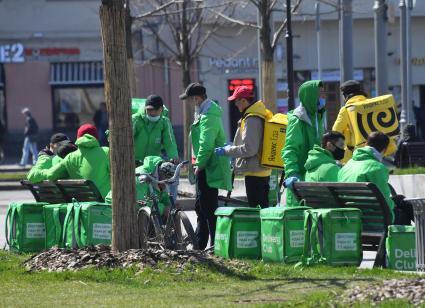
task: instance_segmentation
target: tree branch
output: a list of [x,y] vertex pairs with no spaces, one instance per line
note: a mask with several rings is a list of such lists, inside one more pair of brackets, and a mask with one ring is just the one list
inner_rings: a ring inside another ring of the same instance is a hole
[[[273,37],[271,45],[272,49],[274,50],[276,46],[278,40],[283,31],[286,27],[287,23],[287,19],[285,19],[285,20],[277,30],[274,34]],[[296,12],[298,9],[302,1],[303,0],[297,0],[291,11],[291,14]]]
[[247,27],[250,27],[257,30],[261,28],[259,26],[255,24],[249,23],[236,19],[230,17],[223,14],[222,13],[212,9],[209,9],[209,11],[210,11],[224,19],[232,23]]
[[147,12],[146,13],[134,16],[132,17],[135,19],[150,17],[154,16],[154,14],[165,9],[170,6],[176,3],[176,1],[174,0],[172,0],[168,2],[164,4],[163,4],[151,11]]

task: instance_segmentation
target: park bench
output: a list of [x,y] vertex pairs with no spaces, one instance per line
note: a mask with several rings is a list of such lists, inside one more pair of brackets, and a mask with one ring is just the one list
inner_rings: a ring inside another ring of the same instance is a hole
[[397,162],[397,167],[401,168],[420,166],[425,166],[425,142],[403,142],[400,146],[399,152],[399,156]]
[[311,182],[298,182],[294,184],[293,190],[296,197],[299,201],[303,201],[305,205],[314,208],[342,208],[347,207],[360,209],[362,213],[362,244],[363,250],[377,252],[374,264],[374,267],[385,267],[385,241],[387,234],[388,226],[391,222],[390,210],[383,195],[374,183],[346,183],[324,182],[313,183]]
[[104,202],[103,198],[94,183],[89,180],[77,180],[74,179],[70,180],[44,181],[38,183],[32,183],[26,180],[21,180],[21,185],[29,189],[37,202],[45,202],[53,204],[62,203],[69,203],[76,199],[79,202]]

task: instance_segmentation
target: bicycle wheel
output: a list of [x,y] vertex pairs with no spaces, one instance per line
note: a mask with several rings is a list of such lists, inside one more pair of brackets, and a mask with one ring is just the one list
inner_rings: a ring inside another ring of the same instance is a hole
[[170,221],[174,226],[170,229],[168,224],[166,230],[166,236],[169,238],[174,239],[175,246],[171,249],[186,250],[197,250],[198,248],[197,242],[195,237],[195,233],[189,219],[186,214],[182,211],[176,211],[173,217]]
[[141,249],[145,249],[151,244],[163,244],[163,238],[161,228],[158,221],[151,212],[150,208],[146,207],[141,207],[138,212],[139,236],[139,242]]

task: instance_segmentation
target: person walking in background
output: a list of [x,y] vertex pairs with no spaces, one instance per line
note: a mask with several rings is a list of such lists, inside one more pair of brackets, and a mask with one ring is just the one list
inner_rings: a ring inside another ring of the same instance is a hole
[[105,102],[101,102],[99,108],[96,112],[93,118],[93,120],[97,129],[99,136],[99,142],[101,146],[106,146],[108,142],[107,141],[106,132],[108,129],[108,116]]
[[27,107],[22,110],[22,113],[25,117],[24,141],[22,152],[23,152],[21,160],[19,164],[20,166],[24,167],[28,162],[30,151],[32,156],[32,162],[33,166],[36,163],[38,155],[37,142],[38,130],[38,126],[36,120],[32,116],[30,111]]

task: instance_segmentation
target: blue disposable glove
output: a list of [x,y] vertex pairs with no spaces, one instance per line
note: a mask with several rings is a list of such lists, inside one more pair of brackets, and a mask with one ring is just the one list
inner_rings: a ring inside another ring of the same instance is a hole
[[226,155],[226,149],[227,151],[230,147],[230,145],[224,145],[226,146],[222,147],[215,148],[214,153],[218,156],[222,156]]
[[291,188],[293,188],[293,184],[298,181],[299,181],[299,178],[295,176],[290,176],[292,177],[288,177],[284,182],[284,186],[287,188],[293,189]]

